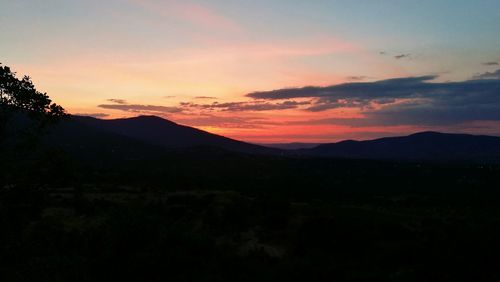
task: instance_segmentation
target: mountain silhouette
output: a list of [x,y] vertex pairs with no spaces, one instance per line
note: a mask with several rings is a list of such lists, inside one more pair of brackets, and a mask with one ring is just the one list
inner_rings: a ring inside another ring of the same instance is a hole
[[45,144],[62,149],[70,153],[86,159],[157,159],[171,153],[210,154],[233,153],[284,155],[295,157],[308,157],[360,159],[397,160],[441,161],[489,161],[496,162],[500,161],[500,137],[477,135],[430,132],[417,133],[407,136],[382,138],[373,140],[361,141],[348,140],[335,143],[323,144],[311,148],[295,149],[296,144],[292,144],[288,150],[282,150],[287,144],[280,144],[281,149],[252,144],[213,134],[194,128],[177,124],[171,121],[155,116],[142,116],[130,118],[106,120],[91,117],[74,116],[60,123],[50,129],[48,134],[43,138]]
[[80,122],[79,123],[78,118],[72,118],[62,121],[50,127],[42,140],[45,147],[62,150],[80,159],[89,160],[93,162],[100,162],[104,163],[108,161],[123,160],[152,159],[160,158],[170,152],[166,148],[159,146],[146,143],[139,140],[90,126]]
[[500,137],[478,135],[460,134],[453,134],[434,132],[420,132],[408,136],[383,138],[365,141],[359,141],[347,140],[336,143],[324,144],[318,146],[310,149],[300,150],[301,154],[312,156],[341,158],[364,159],[418,160],[445,161],[468,160],[496,161],[500,160]]
[[75,131],[81,128],[87,131],[92,131],[92,135],[100,133],[108,139],[120,139],[125,143],[135,142],[145,145],[149,145],[169,149],[178,149],[197,148],[200,150],[211,151],[224,150],[243,153],[260,154],[275,154],[280,152],[279,150],[257,145],[251,144],[214,134],[194,128],[177,124],[171,121],[155,116],[141,116],[129,118],[105,120],[91,117],[73,116],[69,122],[65,126],[67,130]]

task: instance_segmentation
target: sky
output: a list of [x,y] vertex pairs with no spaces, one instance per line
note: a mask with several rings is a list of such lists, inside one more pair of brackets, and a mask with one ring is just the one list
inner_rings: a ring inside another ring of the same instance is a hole
[[251,1],[129,0],[0,0],[0,62],[22,75],[30,75],[38,90],[46,93],[70,113],[109,119],[145,115],[157,115],[176,122],[245,141],[260,143],[305,142],[331,142],[346,139],[369,139],[431,130],[436,131],[500,135],[500,0],[355,0],[255,0]]

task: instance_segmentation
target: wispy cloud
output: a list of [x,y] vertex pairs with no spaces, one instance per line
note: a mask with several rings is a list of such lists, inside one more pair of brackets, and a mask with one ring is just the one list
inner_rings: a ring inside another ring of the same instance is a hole
[[101,104],[96,107],[100,107],[98,108],[117,110],[128,112],[155,114],[178,113],[182,112],[182,109],[177,107],[173,107],[157,105],[132,104],[129,104],[126,100],[120,99],[109,99],[107,100],[115,104]]
[[224,16],[205,6],[198,4],[192,3],[188,3],[185,1],[176,1],[172,3],[176,13],[185,20],[198,24],[200,26],[208,26],[213,28],[222,29],[228,31],[238,31],[242,28],[235,22],[227,17]]
[[285,101],[280,103],[258,102],[236,102],[220,103],[216,102],[209,104],[200,104],[185,102],[180,104],[182,107],[199,109],[206,110],[213,110],[233,112],[252,111],[271,111],[291,109],[295,109],[302,105],[306,105],[310,104],[310,101]]
[[241,27],[236,22],[207,6],[200,4],[187,1],[173,0],[166,1],[144,0],[130,0],[131,2],[136,4],[152,14],[155,14],[161,17],[169,17],[178,19],[202,29],[209,29],[227,32],[237,32],[241,31]]
[[476,79],[500,79],[500,69],[497,70],[493,72],[487,72],[475,75],[473,78]]
[[265,119],[253,117],[227,116],[205,115],[193,115],[195,116],[177,118],[175,121],[180,124],[191,126],[200,127],[208,127],[231,128],[240,128],[249,129],[264,128],[266,124],[270,124]]
[[106,101],[112,102],[118,104],[127,104],[127,101],[123,99],[109,99]]
[[166,113],[177,113],[182,112],[182,109],[177,107],[170,107],[154,105],[129,104],[102,104],[97,106],[100,108],[119,110],[123,111],[132,112],[136,112],[159,113],[163,114]]
[[109,116],[109,114],[103,113],[76,113],[72,115],[77,116],[87,116],[97,118],[104,118]]
[[367,76],[348,76],[346,79],[349,81],[360,81],[364,80],[368,78]]
[[405,54],[403,54],[395,55],[394,58],[398,60],[407,58],[411,58],[412,55],[409,53]]
[[210,99],[208,100],[213,99],[217,99],[217,97],[211,96],[197,96],[193,98],[198,99]]

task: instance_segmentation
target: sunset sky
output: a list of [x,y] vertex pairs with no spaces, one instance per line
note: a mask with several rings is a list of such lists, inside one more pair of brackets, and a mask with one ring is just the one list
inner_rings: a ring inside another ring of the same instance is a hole
[[345,139],[364,139],[429,130],[500,135],[500,0],[378,0],[310,0],[195,1],[180,0],[0,0],[0,62],[22,75],[30,75],[36,86],[73,114],[112,118],[146,115],[158,115],[176,122],[245,141],[265,143],[286,142],[327,142]]

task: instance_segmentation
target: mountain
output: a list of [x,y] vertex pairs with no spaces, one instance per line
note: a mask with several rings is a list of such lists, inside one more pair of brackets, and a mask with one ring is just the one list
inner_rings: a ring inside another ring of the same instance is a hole
[[326,144],[320,145],[311,149],[300,150],[301,154],[312,156],[341,158],[362,159],[417,160],[442,161],[465,161],[469,160],[492,161],[500,161],[500,137],[463,134],[452,134],[433,132],[422,132],[407,136],[399,137],[390,137],[365,141],[357,141],[349,140],[336,143]]
[[319,143],[302,143],[294,142],[292,143],[270,143],[260,144],[263,146],[280,149],[287,150],[291,150],[308,149],[313,148],[321,144]]
[[73,126],[83,126],[105,133],[123,137],[146,144],[169,149],[204,148],[207,150],[215,150],[219,149],[236,152],[258,154],[276,154],[281,152],[279,150],[257,145],[246,143],[190,127],[177,124],[171,121],[155,116],[140,116],[131,118],[104,120],[90,117],[74,116],[72,118]]
[[[279,144],[273,148],[246,143],[186,126],[180,125],[168,120],[154,116],[143,116],[121,119],[105,120],[89,117],[73,116],[67,120],[61,122],[49,129],[43,140],[45,144],[65,151],[69,153],[88,160],[145,159],[159,158],[172,153],[207,154],[236,153],[338,158],[359,159],[445,161],[500,161],[500,137],[462,134],[452,134],[433,132],[423,132],[401,137],[390,137],[365,141],[358,141],[348,140],[336,143],[322,144],[312,148],[305,147],[313,144]],[[22,118],[17,118],[16,122],[10,122],[10,127],[16,131],[23,127],[29,128],[29,123]]]
[[118,161],[129,160],[149,160],[162,158],[171,152],[165,148],[145,143],[138,140],[117,134],[104,131],[84,125],[72,119],[59,122],[46,128],[45,133],[41,139],[42,152],[48,149],[51,154],[56,152],[66,154],[73,157],[77,160],[90,162],[96,165],[102,165]]

